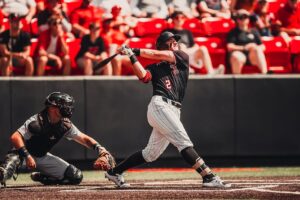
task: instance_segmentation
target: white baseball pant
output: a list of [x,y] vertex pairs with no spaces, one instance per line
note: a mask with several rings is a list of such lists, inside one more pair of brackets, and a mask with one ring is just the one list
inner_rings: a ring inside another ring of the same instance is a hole
[[155,95],[157,96],[153,96],[148,106],[148,110],[147,115],[149,124],[153,127],[153,129],[147,145],[143,150],[142,154],[146,162],[151,162],[157,159],[165,150],[170,143],[174,145],[178,150],[179,152],[184,149],[188,147],[193,147],[193,144],[190,139],[180,120],[180,109],[168,103],[163,101],[161,96]]

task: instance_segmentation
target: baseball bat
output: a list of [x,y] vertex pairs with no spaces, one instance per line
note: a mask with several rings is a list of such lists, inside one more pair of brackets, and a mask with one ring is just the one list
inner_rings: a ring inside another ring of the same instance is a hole
[[111,56],[103,60],[96,65],[93,69],[95,71],[101,68],[107,64],[115,57],[120,53],[116,53]]

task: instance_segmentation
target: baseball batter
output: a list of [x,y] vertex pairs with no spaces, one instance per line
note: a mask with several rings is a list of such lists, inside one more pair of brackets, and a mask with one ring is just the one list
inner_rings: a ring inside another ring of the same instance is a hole
[[24,159],[28,168],[37,170],[37,172],[33,172],[31,175],[32,180],[40,182],[45,185],[58,184],[69,184],[74,185],[79,184],[82,180],[83,176],[81,171],[73,165],[54,155],[49,152],[52,148],[60,139],[64,137],[70,140],[73,140],[82,145],[89,148],[93,148],[98,154],[109,153],[96,140],[85,134],[79,131],[77,127],[70,121],[73,112],[74,104],[74,99],[69,94],[58,92],[53,92],[46,97],[45,104],[45,109],[39,113],[32,116],[15,132],[14,132],[10,138],[14,149],[7,154],[4,162],[0,167],[0,185],[5,186],[7,180],[11,178]]
[[[212,173],[211,169],[206,165],[204,161],[193,148],[193,144],[190,139],[180,120],[181,104],[185,94],[189,73],[189,56],[178,48],[178,43],[180,36],[169,32],[164,32],[157,38],[156,45],[157,50],[143,49],[131,49],[124,45],[120,50],[121,54],[129,56],[134,72],[141,81],[145,83],[152,81],[153,89],[153,96],[148,106],[148,111],[147,115],[149,123],[153,128],[148,144],[143,150],[135,153],[115,167],[105,173],[105,177],[114,182],[119,187],[128,187],[129,185],[124,180],[122,173],[130,168],[147,162],[151,162],[157,159],[165,150],[170,143],[176,147],[186,162],[190,164],[202,177],[204,187],[230,187],[231,185],[222,181],[219,177]],[[136,56],[141,56],[147,58],[162,61],[156,64],[149,65],[146,71],[137,59]]]

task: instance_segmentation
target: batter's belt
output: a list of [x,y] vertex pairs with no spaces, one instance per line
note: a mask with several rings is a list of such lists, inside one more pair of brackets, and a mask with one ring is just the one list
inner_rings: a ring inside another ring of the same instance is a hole
[[162,97],[162,100],[167,103],[172,105],[180,109],[181,109],[182,106],[181,103],[171,100],[165,97]]

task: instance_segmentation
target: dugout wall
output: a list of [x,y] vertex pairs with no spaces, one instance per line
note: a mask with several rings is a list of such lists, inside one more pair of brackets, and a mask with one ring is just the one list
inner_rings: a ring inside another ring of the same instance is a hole
[[[262,76],[264,75],[238,76],[229,75],[213,78],[195,76],[190,78],[182,112],[182,121],[196,148],[204,156],[222,157],[265,156],[279,157],[284,156],[300,156],[300,125],[298,116],[300,112],[300,76],[274,75]],[[108,78],[102,77],[49,77],[41,78],[36,77],[32,78],[0,78],[0,121],[0,160],[3,160],[4,155],[10,147],[9,136],[14,131],[29,117],[43,108],[43,103],[46,95],[53,91],[64,91],[75,97],[76,102],[75,112],[72,120],[79,129],[95,138],[112,152],[116,157],[121,159],[134,152],[144,147],[147,143],[151,130],[147,122],[146,112],[148,103],[151,97],[152,89],[151,85],[140,84],[135,77]],[[69,141],[62,141],[53,149],[53,153],[69,160],[83,160],[95,158],[95,153]],[[162,157],[167,158],[179,158],[180,156],[175,148],[169,147]]]

